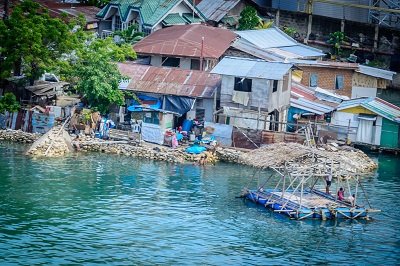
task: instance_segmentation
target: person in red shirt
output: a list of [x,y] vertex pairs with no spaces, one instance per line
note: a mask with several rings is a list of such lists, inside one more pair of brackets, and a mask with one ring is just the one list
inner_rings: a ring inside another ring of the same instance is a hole
[[341,187],[337,194],[339,200],[343,200],[344,198],[344,189]]

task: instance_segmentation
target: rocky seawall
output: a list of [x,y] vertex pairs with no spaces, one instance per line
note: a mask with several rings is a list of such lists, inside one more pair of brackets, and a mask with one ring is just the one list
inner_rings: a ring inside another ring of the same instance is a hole
[[[198,162],[201,156],[207,155],[207,163],[224,162],[243,164],[262,168],[280,158],[284,159],[290,157],[281,151],[283,145],[288,150],[287,154],[294,153],[294,148],[289,144],[279,143],[267,146],[256,150],[248,151],[240,150],[230,147],[217,147],[213,148],[200,154],[192,154],[185,151],[188,146],[180,146],[175,149],[165,146],[143,142],[139,145],[135,143],[112,141],[108,141],[83,135],[79,136],[79,140],[76,139],[76,135],[70,135],[59,126],[54,128],[44,135],[37,133],[28,133],[18,130],[0,130],[0,140],[9,140],[18,142],[29,143],[35,142],[30,149],[27,154],[33,156],[63,156],[67,153],[72,151],[87,152],[99,152],[151,159],[176,163],[191,163]],[[352,163],[350,167],[359,173],[364,173],[369,172],[377,168],[376,163],[363,152],[355,149],[350,150],[324,151],[335,157]],[[307,149],[306,146],[296,145],[295,150]]]

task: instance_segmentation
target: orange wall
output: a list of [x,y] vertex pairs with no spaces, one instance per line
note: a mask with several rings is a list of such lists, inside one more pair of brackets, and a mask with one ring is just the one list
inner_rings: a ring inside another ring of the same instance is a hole
[[[346,96],[351,97],[352,85],[353,70],[351,69],[328,68],[324,67],[300,66],[298,67],[303,70],[303,74],[301,82],[304,86],[309,86],[310,74],[318,74],[318,87],[329,90],[334,90],[337,94]],[[343,75],[344,79],[343,90],[335,90],[335,76],[338,75]]]

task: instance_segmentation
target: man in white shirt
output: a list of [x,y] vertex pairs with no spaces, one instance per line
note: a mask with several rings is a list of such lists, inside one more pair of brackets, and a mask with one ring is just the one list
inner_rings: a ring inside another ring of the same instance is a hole
[[330,194],[330,188],[332,181],[332,174],[329,170],[327,177],[326,175],[326,194]]

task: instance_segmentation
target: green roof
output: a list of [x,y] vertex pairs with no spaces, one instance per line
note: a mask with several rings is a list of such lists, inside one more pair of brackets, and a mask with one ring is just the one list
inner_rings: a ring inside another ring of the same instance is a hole
[[226,16],[222,18],[221,21],[222,22],[232,26],[237,25],[239,22],[239,18],[236,16]]
[[[96,16],[100,18],[104,18],[108,11],[112,7],[118,7],[122,21],[126,21],[127,18],[131,9],[139,11],[143,24],[151,27],[161,20],[163,16],[170,11],[173,7],[183,1],[181,0],[111,0]],[[204,15],[195,7],[196,11],[204,18]],[[191,3],[191,1],[188,2]]]
[[198,18],[195,14],[194,17],[192,13],[184,13],[182,14],[183,18],[184,18],[190,22],[188,23],[194,24],[203,22],[202,21],[199,17]]
[[188,23],[188,21],[186,20],[181,16],[177,13],[172,13],[174,14],[170,14],[165,17],[162,22],[165,26],[180,25],[184,25]]

